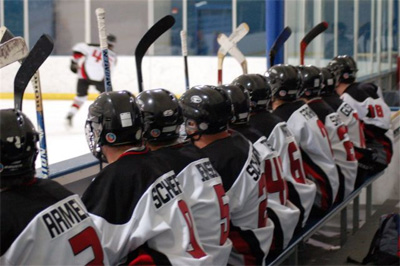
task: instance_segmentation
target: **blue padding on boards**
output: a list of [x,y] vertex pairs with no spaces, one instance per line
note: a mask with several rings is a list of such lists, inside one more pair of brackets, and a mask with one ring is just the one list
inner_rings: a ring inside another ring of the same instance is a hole
[[[268,56],[271,48],[277,37],[284,28],[284,4],[285,0],[265,0],[266,5],[266,57],[268,58],[267,62],[267,66],[269,69],[269,60]],[[284,62],[283,49],[281,49],[278,53],[275,58],[275,64],[279,64]]]

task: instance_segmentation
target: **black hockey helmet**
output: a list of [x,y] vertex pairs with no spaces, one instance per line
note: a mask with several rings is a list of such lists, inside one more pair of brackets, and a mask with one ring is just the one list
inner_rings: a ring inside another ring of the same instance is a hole
[[302,65],[298,66],[296,66],[299,75],[300,81],[300,83],[298,87],[297,98],[305,97],[306,98],[313,98],[317,96],[319,96],[321,88],[322,82],[322,77],[320,73],[320,69],[315,66],[307,65],[308,66]]
[[232,103],[233,109],[233,114],[232,118],[230,122],[233,124],[244,124],[248,122],[249,121],[250,113],[250,97],[248,91],[243,86],[230,84],[231,85],[223,85],[219,87],[223,89],[223,90],[227,92],[229,96]]
[[231,84],[236,85],[240,85],[248,91],[250,95],[251,105],[252,111],[262,110],[266,109],[271,92],[270,88],[268,85],[264,76],[259,74],[243,74],[233,80]]
[[[229,122],[232,117],[232,105],[228,94],[220,88],[210,85],[202,85],[198,86],[195,86],[185,92],[180,98],[180,102],[185,122],[186,129],[196,130],[196,133],[188,136],[190,137],[196,135],[217,133],[226,130]],[[192,122],[196,122],[194,127]]]
[[159,89],[142,91],[137,97],[137,103],[143,115],[144,121],[144,138],[149,141],[163,141],[175,139],[179,137],[179,127],[183,122],[182,110],[179,105],[178,99],[168,90],[161,88]]
[[326,67],[321,67],[320,70],[322,78],[322,84],[320,93],[321,95],[325,95],[332,94],[335,90],[336,85],[336,81],[335,77],[333,73],[330,69]]
[[134,95],[127,91],[114,91],[110,92],[105,92],[99,95],[95,101],[90,105],[85,127],[86,138],[90,149],[94,156],[100,159],[102,155],[101,146],[106,145],[112,146],[129,145],[136,145],[142,143],[143,125],[142,117]]
[[327,67],[333,72],[336,78],[337,85],[339,83],[352,84],[356,79],[356,75],[357,71],[358,71],[356,62],[354,60],[351,56],[345,55],[339,55],[341,56],[337,56],[330,61]]
[[275,98],[280,99],[287,101],[292,101],[296,100],[297,96],[298,86],[299,88],[300,81],[297,69],[291,65],[278,64],[271,67],[265,74],[267,82],[271,89],[271,96]]
[[35,162],[38,152],[37,145],[38,139],[38,134],[29,118],[25,114],[18,110],[14,109],[4,109],[0,111],[0,142],[1,146],[0,167],[0,176],[2,181],[9,178],[17,178],[22,176],[26,176],[33,178],[35,174]]

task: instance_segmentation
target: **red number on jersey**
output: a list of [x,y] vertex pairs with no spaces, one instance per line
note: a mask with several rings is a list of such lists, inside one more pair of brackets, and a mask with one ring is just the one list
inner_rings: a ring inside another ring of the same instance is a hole
[[[350,140],[346,140],[348,141],[344,141],[343,145],[344,145],[346,151],[347,157],[347,161],[354,161],[356,160],[355,155],[353,144]],[[338,136],[341,141],[345,139],[345,135],[349,132],[348,131],[346,126],[342,125],[343,126],[338,127],[337,132]]]
[[[306,183],[304,175],[304,170],[302,169],[302,165],[300,159],[301,155],[299,150],[298,150],[297,146],[294,142],[290,142],[288,146],[288,151],[290,162],[291,173],[296,182],[304,184]],[[297,154],[297,158],[295,158],[295,154]]]
[[322,136],[327,139],[331,152],[331,153],[333,157],[333,151],[331,145],[331,144],[328,133],[322,121],[318,119],[317,122],[317,124],[320,129]]
[[259,190],[258,197],[261,198],[265,197],[264,198],[259,204],[259,213],[258,224],[258,228],[265,227],[267,224],[268,215],[267,214],[267,193],[266,182],[266,178],[262,176],[259,180]]
[[370,105],[368,106],[369,112],[369,114],[371,118],[380,117],[384,117],[384,115],[382,107],[379,105],[374,105],[376,106]]
[[99,50],[94,50],[92,54],[93,57],[96,58],[96,62],[98,62],[102,59],[102,55],[101,52],[97,51]]
[[194,230],[194,226],[192,217],[189,211],[189,209],[185,201],[183,200],[179,200],[178,204],[179,208],[182,213],[187,224],[189,230],[190,240],[190,246],[193,250],[188,250],[188,253],[192,255],[195,258],[200,258],[206,256],[205,252],[203,251],[198,242],[195,235]]
[[360,121],[357,113],[353,113],[353,116],[357,121],[359,129],[360,145],[361,147],[359,148],[365,148],[366,146],[364,132],[363,126],[361,121]]
[[228,204],[224,204],[223,198],[225,197],[225,191],[221,183],[216,185],[214,185],[214,190],[215,190],[220,208],[220,214],[222,222],[221,225],[221,230],[220,245],[223,245],[226,241],[228,237],[230,229],[230,221],[229,206]]
[[[263,178],[266,178],[267,189],[268,193],[272,194],[273,193],[279,193],[279,196],[281,204],[285,204],[285,182],[282,177],[281,172],[281,165],[278,165],[277,157],[274,157],[274,158],[266,160],[265,163],[265,170]],[[275,172],[273,169],[273,166],[274,165]],[[273,160],[273,165],[271,164]]]
[[75,256],[77,255],[86,249],[90,247],[92,248],[94,256],[94,259],[86,264],[87,265],[104,265],[103,261],[104,257],[104,256],[101,244],[97,234],[93,227],[89,226],[81,232],[69,239],[69,242],[72,248],[73,252]]

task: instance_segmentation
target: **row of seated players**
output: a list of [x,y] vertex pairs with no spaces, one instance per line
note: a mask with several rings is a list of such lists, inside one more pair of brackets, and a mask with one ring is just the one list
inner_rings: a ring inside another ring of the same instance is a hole
[[[347,56],[333,58],[327,68],[320,69],[312,66],[277,65],[269,69],[265,75],[253,74],[241,75],[230,84],[221,86],[195,86],[184,93],[179,100],[166,89],[144,91],[136,97],[126,91],[102,93],[90,107],[86,125],[86,134],[90,150],[98,158],[108,164],[93,180],[81,198],[53,181],[34,178],[38,136],[30,120],[20,111],[9,109],[0,111],[1,135],[1,264],[38,265],[115,265],[119,264],[142,265],[262,265],[287,246],[295,232],[302,230],[310,216],[321,217],[337,202],[341,201],[363,182],[364,178],[384,169],[391,159],[391,141],[384,135],[389,126],[387,105],[377,96],[376,89],[355,82],[356,62]],[[179,134],[182,122],[185,129],[186,141]]]

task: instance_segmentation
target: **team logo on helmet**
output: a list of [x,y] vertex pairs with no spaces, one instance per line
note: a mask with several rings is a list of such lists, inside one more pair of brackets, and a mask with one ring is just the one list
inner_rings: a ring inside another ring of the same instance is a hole
[[286,96],[287,92],[286,90],[282,90],[280,91],[279,92],[279,96],[283,97]]
[[204,122],[202,122],[201,124],[200,122],[199,128],[202,130],[207,130],[208,128],[208,124]]
[[167,111],[166,109],[163,113],[163,116],[166,117],[172,116],[174,112],[172,111],[174,110],[169,109]]
[[349,77],[349,73],[344,73],[343,76],[344,79],[348,79]]
[[150,131],[150,135],[155,138],[159,137],[161,133],[162,132],[158,129],[153,129]]
[[311,94],[311,92],[310,91],[306,91],[305,94],[306,96],[310,96]]
[[113,143],[115,142],[117,138],[115,134],[113,133],[107,133],[105,137],[107,142],[109,143]]
[[191,97],[190,100],[192,103],[198,103],[202,102],[202,100],[200,96],[196,95],[195,95]]

